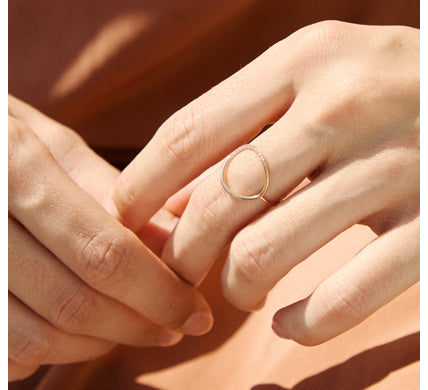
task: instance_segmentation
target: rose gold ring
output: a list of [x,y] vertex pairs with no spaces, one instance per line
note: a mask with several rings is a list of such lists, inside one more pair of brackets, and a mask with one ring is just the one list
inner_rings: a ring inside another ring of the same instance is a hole
[[[224,189],[232,196],[239,199],[248,200],[260,199],[268,205],[272,207],[276,205],[268,201],[264,196],[268,189],[270,180],[268,164],[263,154],[253,145],[249,144],[246,144],[241,146],[231,153],[226,159],[223,165],[221,172],[221,182]],[[226,179],[226,172],[229,165],[232,160],[239,154],[246,150],[250,150],[254,152],[258,157],[261,162],[263,167],[265,180],[262,189],[258,193],[251,195],[247,195],[239,194],[233,191],[230,187]]]

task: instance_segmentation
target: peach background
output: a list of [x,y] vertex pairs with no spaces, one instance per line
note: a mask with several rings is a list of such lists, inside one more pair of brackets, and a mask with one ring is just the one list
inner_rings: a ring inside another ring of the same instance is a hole
[[[412,0],[374,1],[306,0],[298,1],[265,0],[169,1],[55,0],[15,0],[9,3],[9,91],[82,134],[93,148],[121,168],[143,147],[163,121],[176,110],[247,63],[271,45],[303,26],[323,19],[336,19],[358,23],[419,25],[419,2]],[[320,346],[308,348],[276,337],[270,329],[271,318],[276,310],[309,294],[319,281],[349,259],[375,236],[367,229],[357,225],[343,234],[295,269],[276,286],[262,310],[248,315],[231,307],[221,296],[218,282],[221,260],[202,287],[214,309],[216,324],[210,334],[197,338],[188,337],[176,347],[142,349],[119,347],[107,356],[92,362],[43,369],[29,379],[10,385],[10,389],[36,388],[40,390],[121,389],[210,389],[295,390],[318,389],[419,389],[419,285],[414,286],[354,329]]]

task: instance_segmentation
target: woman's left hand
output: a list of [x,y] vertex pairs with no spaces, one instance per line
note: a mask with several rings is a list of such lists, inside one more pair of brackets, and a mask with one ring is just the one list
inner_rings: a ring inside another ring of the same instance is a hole
[[[419,30],[403,27],[362,26],[336,22],[322,22],[302,29],[274,46],[242,70],[175,114],[163,125],[150,143],[121,175],[116,184],[114,199],[122,221],[136,232],[170,195],[240,145],[250,142],[267,124],[273,124],[250,143],[258,149],[244,151],[228,160],[224,171],[219,167],[198,186],[192,195],[185,211],[163,250],[163,261],[192,284],[199,284],[221,250],[230,243],[229,255],[223,273],[223,290],[226,297],[239,308],[249,311],[260,306],[269,290],[295,266],[336,236],[354,224],[361,223],[370,226],[379,236],[341,269],[322,282],[309,297],[279,311],[274,318],[274,329],[277,334],[307,345],[319,344],[353,327],[419,280]],[[267,172],[271,177],[265,193],[257,199],[243,201],[232,194],[256,195],[267,181]],[[312,182],[298,191],[293,191],[307,176]],[[226,186],[233,196],[227,193],[220,180],[222,174]],[[268,206],[285,198],[277,207]],[[141,203],[143,194],[149,202]],[[263,167],[263,158],[269,166]]]

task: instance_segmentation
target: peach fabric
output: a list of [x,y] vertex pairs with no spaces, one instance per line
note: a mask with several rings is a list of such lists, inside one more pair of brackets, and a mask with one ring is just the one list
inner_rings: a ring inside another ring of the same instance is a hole
[[400,24],[419,27],[419,0],[374,1],[370,0],[180,0],[54,0],[13,0],[9,5],[9,92],[37,107],[50,116],[80,132],[94,148],[115,161],[120,162],[131,157],[141,149],[164,120],[175,111],[202,93],[238,70],[272,45],[303,26],[322,20],[332,19],[365,24]]
[[[55,0],[15,0],[9,4],[9,91],[82,134],[92,147],[115,164],[123,166],[142,148],[160,124],[173,112],[250,61],[269,46],[303,26],[325,18],[370,24],[402,24],[419,27],[419,2],[406,0],[377,1],[305,0],[300,1],[264,0],[171,1]],[[276,337],[271,329],[271,319],[276,310],[306,296],[325,277],[338,268],[374,237],[369,229],[357,225],[344,233],[297,267],[276,286],[263,309],[251,314],[239,311],[226,302],[220,293],[219,276],[222,264],[221,258],[201,288],[213,308],[216,323],[212,331],[203,337],[186,337],[179,345],[169,348],[134,348],[119,346],[110,354],[95,361],[44,369],[30,378],[10,385],[10,389],[64,390],[131,389],[217,390],[342,389],[419,389],[419,285],[414,286],[355,328],[321,346],[307,347]]]
[[59,383],[62,390],[124,389],[225,390],[270,390],[291,389],[295,390],[334,389],[419,389],[419,285],[414,286],[355,328],[328,342],[316,347],[305,347],[288,340],[279,339],[271,330],[271,319],[276,310],[306,296],[325,277],[351,258],[360,247],[372,239],[373,235],[368,229],[359,226],[349,230],[301,264],[282,280],[271,293],[263,310],[248,315],[232,307],[220,295],[219,277],[221,260],[201,288],[214,310],[215,325],[211,332],[201,337],[186,337],[179,345],[168,348],[142,348],[119,347],[107,356],[96,361],[52,368],[36,389],[41,390],[59,389]]

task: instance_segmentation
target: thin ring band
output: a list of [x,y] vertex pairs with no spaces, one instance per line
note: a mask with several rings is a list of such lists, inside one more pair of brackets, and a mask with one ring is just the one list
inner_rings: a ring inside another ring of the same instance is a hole
[[[270,181],[269,170],[267,162],[264,156],[254,145],[250,144],[246,144],[241,146],[231,153],[226,159],[223,165],[221,172],[221,182],[224,189],[232,196],[239,199],[247,200],[260,199],[268,205],[274,207],[275,205],[268,201],[264,196],[267,191]],[[245,150],[251,150],[257,155],[261,162],[264,170],[265,176],[265,180],[264,184],[262,188],[257,194],[251,195],[246,195],[238,194],[231,190],[227,182],[225,175],[228,166],[232,159],[236,157],[240,153]]]

